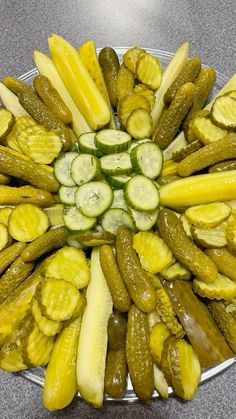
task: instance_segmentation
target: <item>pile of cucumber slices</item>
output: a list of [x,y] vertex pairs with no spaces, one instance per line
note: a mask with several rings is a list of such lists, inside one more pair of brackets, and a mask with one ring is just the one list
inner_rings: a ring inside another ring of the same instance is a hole
[[106,231],[115,234],[119,225],[124,225],[132,229],[137,229],[142,231],[149,230],[156,221],[158,212],[159,198],[158,185],[155,180],[161,172],[163,161],[162,152],[156,144],[149,139],[134,141],[129,134],[121,130],[109,129],[104,129],[96,133],[90,132],[82,134],[69,151],[60,156],[56,161],[54,167],[55,176],[60,184],[59,195],[61,202],[65,205],[63,216],[65,225],[72,231],[84,231],[101,227]]

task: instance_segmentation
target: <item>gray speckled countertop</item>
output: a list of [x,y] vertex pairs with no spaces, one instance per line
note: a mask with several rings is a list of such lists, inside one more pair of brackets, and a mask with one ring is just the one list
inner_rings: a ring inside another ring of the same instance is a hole
[[[178,0],[83,0],[0,0],[0,78],[8,74],[19,76],[33,67],[32,52],[35,48],[47,52],[47,36],[53,32],[57,32],[77,46],[84,41],[93,38],[96,42],[97,47],[108,45],[118,46],[137,45],[170,51],[174,51],[183,40],[189,40],[191,54],[200,56],[205,64],[211,65],[227,76],[235,72],[236,41],[235,30],[236,9],[234,0]],[[84,402],[75,400],[70,407],[60,412],[49,412],[44,409],[41,402],[41,388],[11,374],[0,372],[0,419],[7,419],[30,419],[68,417],[93,418],[97,417],[110,418],[167,418],[228,419],[236,417],[236,368],[234,365],[222,375],[200,387],[194,401],[184,403],[172,397],[167,401],[154,401],[149,407],[139,404],[131,405],[107,404],[99,411],[92,408]]]

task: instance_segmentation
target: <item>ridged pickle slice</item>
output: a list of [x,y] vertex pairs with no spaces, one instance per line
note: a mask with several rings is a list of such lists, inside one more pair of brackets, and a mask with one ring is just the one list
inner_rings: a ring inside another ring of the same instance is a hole
[[161,357],[164,345],[165,340],[171,335],[171,333],[165,323],[161,322],[157,322],[151,329],[150,336],[150,344],[151,354],[155,363],[159,366],[160,366],[161,361]]
[[122,126],[125,127],[127,123],[127,121],[129,117],[133,111],[139,108],[143,108],[150,112],[150,105],[147,99],[142,95],[138,93],[137,93],[130,95],[131,96],[126,95],[119,101],[118,108],[117,110],[119,119]]
[[137,61],[135,73],[140,82],[146,84],[150,89],[155,90],[160,87],[160,86],[162,79],[162,70],[160,61],[155,57],[148,53],[146,53],[139,56]]
[[155,102],[155,93],[145,85],[143,84],[137,84],[134,89],[134,92],[142,95],[147,98],[148,102],[149,101],[151,111],[153,109]]
[[9,220],[9,232],[14,239],[23,242],[30,242],[34,240],[38,237],[45,233],[49,226],[49,221],[46,213],[41,209],[35,205],[31,204],[21,204],[16,206],[11,213]]
[[123,64],[122,63],[117,74],[116,89],[116,93],[118,101],[118,102],[126,96],[132,94],[133,94],[134,90],[135,80],[135,75]]
[[15,122],[15,118],[13,114],[9,110],[5,109],[1,109],[0,112],[0,140],[1,140],[7,136],[11,130]]
[[175,314],[175,312],[172,305],[169,297],[165,289],[161,286],[160,288],[156,290],[157,300],[156,310],[157,314],[161,317],[161,320],[165,323],[167,327],[171,332],[174,335],[178,337],[182,337],[186,334],[185,333]]
[[134,47],[127,50],[123,57],[123,60],[125,65],[131,72],[135,74],[137,62],[140,57],[145,54],[145,50],[142,49],[138,47]]
[[165,279],[169,281],[182,280],[189,281],[191,278],[191,272],[178,262],[175,263],[169,267],[168,267],[162,271],[161,272],[161,276]]
[[54,159],[58,156],[62,148],[62,142],[59,135],[52,131],[48,131],[46,132],[42,132],[38,134],[30,134],[28,138],[28,154],[32,159],[35,162],[39,164],[51,164]]
[[195,134],[196,138],[200,140],[203,144],[207,144],[218,140],[226,137],[227,135],[227,130],[223,129],[222,129],[216,125],[208,118],[199,116],[199,117],[194,118],[191,122],[191,129],[194,134]]
[[7,344],[2,347],[0,353],[0,368],[5,371],[12,372],[23,371],[21,370],[27,369],[27,365],[24,363],[22,353],[22,349],[16,345],[12,344]]
[[62,327],[62,323],[52,320],[48,319],[47,317],[42,315],[40,307],[38,302],[37,299],[33,298],[31,305],[31,310],[36,323],[37,323],[39,330],[46,336],[54,336],[59,333]]
[[21,152],[21,148],[20,148],[18,143],[17,138],[22,129],[24,129],[36,124],[36,123],[31,116],[27,115],[23,115],[15,118],[15,123],[12,129],[6,138],[6,142],[5,140],[6,145],[14,150]]
[[225,227],[221,225],[219,226],[211,229],[207,228],[201,228],[193,227],[191,231],[192,231],[192,235],[195,242],[204,248],[221,248],[226,246],[227,244],[225,228]]
[[36,124],[26,128],[20,130],[16,138],[16,140],[22,153],[23,153],[28,156],[29,156],[29,152],[28,141],[30,134],[39,134],[45,131],[44,127]]
[[140,140],[138,139],[148,138],[151,136],[153,129],[153,123],[151,115],[149,111],[143,108],[136,108],[138,109],[133,110],[129,116],[126,123],[127,132],[134,138]]
[[198,227],[209,228],[216,227],[221,223],[228,218],[231,212],[231,208],[223,202],[216,202],[214,203],[196,206],[191,207],[185,211],[186,216],[188,217],[192,224]]
[[221,96],[216,99],[212,107],[211,112],[211,117],[214,123],[225,129],[229,129],[236,130],[236,99],[230,96]]
[[230,299],[236,297],[236,283],[226,276],[222,274],[218,273],[217,277],[215,281],[211,283],[205,283],[196,278],[193,281],[193,287],[194,291],[202,297],[206,297],[210,299],[215,299],[219,300],[221,299],[225,300]]
[[22,350],[23,355],[23,359],[26,365],[30,368],[43,365],[46,365],[49,361],[54,342],[54,337],[48,337],[43,334],[39,329],[36,323],[34,323],[32,328],[26,337],[24,338]]

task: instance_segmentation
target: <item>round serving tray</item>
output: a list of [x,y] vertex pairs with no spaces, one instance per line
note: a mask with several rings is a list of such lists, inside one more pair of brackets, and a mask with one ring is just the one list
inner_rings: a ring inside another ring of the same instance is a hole
[[[211,368],[203,370],[201,378],[201,383],[213,378],[224,371],[236,362],[236,358],[232,358]],[[44,383],[45,368],[41,367],[38,367],[33,369],[28,369],[14,374],[19,375],[40,386],[43,387]],[[125,394],[121,397],[115,399],[105,395],[105,401],[120,403],[121,402],[127,403],[139,401],[133,389],[130,377],[128,377],[127,386],[127,390]],[[144,48],[145,50],[153,55],[159,59],[161,63],[164,69],[172,57],[173,53],[161,50],[152,49]],[[209,100],[221,89],[228,79],[218,72],[216,72],[217,76],[217,79],[211,94]],[[38,73],[37,68],[34,68],[23,75],[19,79],[28,83],[28,84],[32,84],[34,78]],[[122,60],[123,55],[129,47],[114,47],[120,60]],[[151,399],[155,399],[159,397],[158,391],[154,391]],[[169,386],[169,394],[173,393],[173,389]],[[99,53],[101,49],[99,47],[96,52]],[[79,392],[78,394],[79,398],[80,396]]]

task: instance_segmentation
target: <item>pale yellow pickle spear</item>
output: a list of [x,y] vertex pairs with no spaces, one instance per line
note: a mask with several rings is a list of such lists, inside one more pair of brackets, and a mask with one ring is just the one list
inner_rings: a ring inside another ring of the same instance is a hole
[[66,41],[58,35],[53,34],[48,40],[50,52],[54,63],[63,81],[70,93],[77,106],[82,113],[91,128],[96,130],[106,125],[110,120],[110,111],[106,102],[92,78],[83,64],[76,50]]

